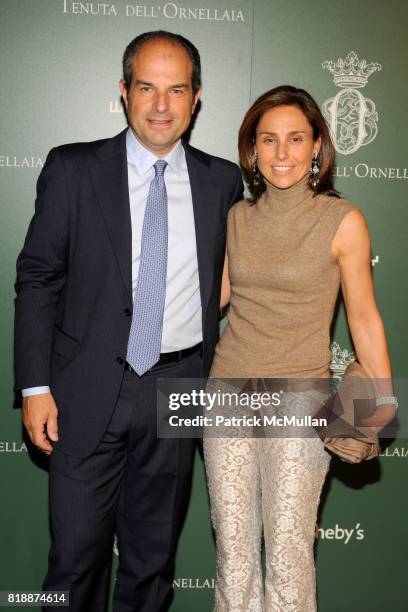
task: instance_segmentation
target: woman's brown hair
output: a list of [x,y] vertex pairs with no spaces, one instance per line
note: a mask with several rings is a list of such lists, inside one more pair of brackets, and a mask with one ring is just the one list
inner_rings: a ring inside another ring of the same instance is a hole
[[314,188],[310,179],[309,184],[315,195],[322,193],[339,197],[338,193],[334,187],[332,178],[335,158],[335,152],[328,127],[318,105],[309,93],[304,90],[288,85],[284,85],[272,89],[263,94],[255,101],[247,112],[240,128],[238,143],[240,164],[252,196],[250,200],[253,204],[257,201],[266,188],[264,180],[255,180],[254,166],[255,162],[254,155],[254,146],[257,126],[264,113],[277,106],[296,106],[303,112],[312,128],[314,141],[321,137],[321,146],[318,158],[320,169],[318,176],[319,180]]

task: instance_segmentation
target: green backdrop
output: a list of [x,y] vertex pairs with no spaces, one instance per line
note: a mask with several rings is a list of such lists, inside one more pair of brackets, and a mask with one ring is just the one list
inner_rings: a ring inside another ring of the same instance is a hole
[[[218,155],[237,160],[237,132],[244,113],[256,96],[275,85],[287,83],[307,88],[325,109],[336,135],[337,158],[336,185],[346,198],[357,204],[365,213],[372,233],[374,274],[378,300],[387,330],[395,376],[405,377],[407,361],[406,324],[407,301],[406,266],[408,115],[406,108],[408,81],[406,76],[408,4],[399,0],[331,0],[220,0],[182,0],[136,4],[143,0],[104,2],[78,2],[71,0],[0,0],[2,87],[0,91],[1,130],[0,175],[2,193],[0,278],[1,350],[0,470],[2,499],[1,506],[0,590],[39,589],[46,567],[48,540],[46,459],[26,450],[12,390],[12,332],[15,261],[32,214],[36,180],[49,149],[57,144],[112,136],[126,126],[116,83],[121,76],[121,56],[128,41],[145,30],[164,28],[188,36],[197,46],[202,54],[204,88],[202,106],[192,136],[191,144]],[[317,561],[319,608],[323,612],[407,610],[405,555],[407,544],[407,494],[408,440],[386,440],[381,458],[363,466],[349,466],[333,461],[322,499],[317,536]],[[197,454],[192,501],[178,551],[173,612],[209,611],[213,595],[214,551],[202,461]],[[333,370],[341,373],[353,350],[341,308],[334,331]],[[331,73],[322,63],[348,58],[357,79],[347,83],[338,64]],[[360,59],[377,66],[361,68]]]

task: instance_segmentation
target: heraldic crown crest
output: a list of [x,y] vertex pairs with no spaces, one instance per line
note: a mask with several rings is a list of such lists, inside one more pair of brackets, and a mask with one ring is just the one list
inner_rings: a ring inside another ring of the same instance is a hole
[[349,364],[353,362],[356,358],[356,356],[353,352],[346,349],[342,349],[338,343],[335,340],[331,345],[332,358],[330,365],[330,370],[332,373],[334,378],[341,378]]
[[376,71],[380,71],[382,67],[380,63],[367,63],[365,59],[359,60],[358,56],[353,50],[347,54],[346,59],[339,58],[336,63],[327,60],[322,63],[322,67],[328,69],[333,75],[334,82],[337,86],[344,87],[352,87],[357,88],[364,87],[367,83],[369,76]]

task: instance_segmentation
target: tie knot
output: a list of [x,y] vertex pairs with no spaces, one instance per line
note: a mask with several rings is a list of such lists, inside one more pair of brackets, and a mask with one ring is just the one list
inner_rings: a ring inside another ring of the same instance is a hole
[[156,176],[161,177],[164,175],[164,172],[168,164],[167,163],[165,160],[160,160],[156,161],[153,167],[154,167],[156,174]]

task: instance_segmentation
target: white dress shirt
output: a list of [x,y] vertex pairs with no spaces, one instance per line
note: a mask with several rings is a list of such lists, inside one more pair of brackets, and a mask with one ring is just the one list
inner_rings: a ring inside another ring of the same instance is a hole
[[[202,341],[202,313],[198,269],[194,216],[190,184],[184,149],[180,139],[169,153],[163,158],[168,164],[164,173],[168,203],[168,252],[166,294],[161,349],[162,353],[189,348]],[[126,137],[129,194],[131,218],[132,246],[132,286],[133,296],[136,287],[140,260],[143,220],[150,183],[155,174],[153,166],[158,158],[141,144],[129,127]],[[48,386],[22,389],[23,397],[51,391]]]
[[[179,140],[170,153],[163,158],[168,164],[164,173],[168,203],[168,252],[166,293],[161,350],[164,353],[191,347],[202,341],[202,315],[193,206],[191,191],[184,149]],[[132,233],[132,288],[134,293],[137,282],[140,259],[142,230],[144,215],[150,184],[155,174],[153,166],[158,158],[140,143],[129,128],[126,139],[128,168],[128,176]]]

